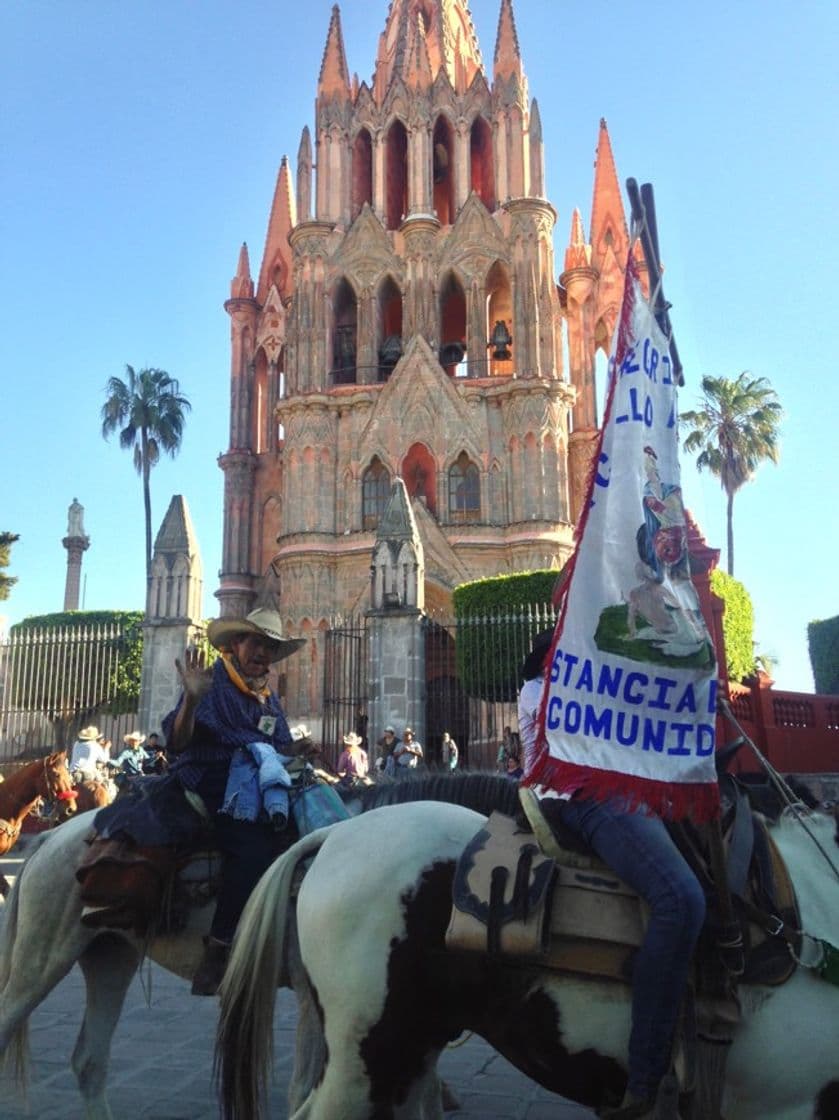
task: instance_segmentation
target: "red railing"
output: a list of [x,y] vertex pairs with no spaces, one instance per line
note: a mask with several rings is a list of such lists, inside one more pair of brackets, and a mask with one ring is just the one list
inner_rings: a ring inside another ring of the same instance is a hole
[[[751,685],[731,684],[729,688],[730,707],[734,716],[773,766],[780,771],[794,773],[839,773],[839,697],[773,690],[771,679],[761,673]],[[749,751],[742,751],[737,761],[737,768],[745,770],[754,769],[753,761],[747,757]],[[725,726],[725,720],[721,729],[722,741],[736,737],[735,729]]]

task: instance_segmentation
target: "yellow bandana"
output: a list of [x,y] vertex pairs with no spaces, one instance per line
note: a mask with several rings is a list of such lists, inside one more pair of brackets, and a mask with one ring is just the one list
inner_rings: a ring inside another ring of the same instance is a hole
[[243,693],[253,697],[261,703],[265,702],[270,694],[270,690],[266,684],[267,677],[259,678],[249,682],[243,677],[234,664],[232,654],[222,652],[221,657],[231,682]]

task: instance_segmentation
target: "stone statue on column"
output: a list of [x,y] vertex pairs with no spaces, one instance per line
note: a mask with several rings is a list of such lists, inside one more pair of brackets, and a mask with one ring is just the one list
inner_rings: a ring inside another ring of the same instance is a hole
[[67,552],[67,568],[65,586],[64,611],[79,610],[82,559],[84,551],[89,547],[90,539],[85,533],[83,524],[84,508],[75,496],[68,510],[68,519],[67,536],[61,541]]

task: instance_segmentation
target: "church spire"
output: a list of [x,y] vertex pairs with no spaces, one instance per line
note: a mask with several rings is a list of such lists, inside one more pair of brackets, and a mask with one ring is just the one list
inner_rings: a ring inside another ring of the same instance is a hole
[[415,15],[412,25],[404,71],[404,77],[407,85],[414,90],[430,90],[433,80],[430,58],[424,23],[422,16],[419,12]]
[[500,9],[494,59],[494,80],[500,79],[507,80],[514,76],[523,77],[523,67],[513,11],[512,0],[502,0]]
[[295,205],[291,187],[291,180],[287,157],[283,156],[278,174],[257,290],[257,299],[264,304],[271,286],[275,284],[281,297],[290,296],[292,273],[292,255],[288,240],[288,235],[296,223]]
[[318,83],[318,98],[337,96],[350,98],[350,81],[342,33],[339,7],[336,3],[332,9],[330,23]]
[[432,82],[443,68],[453,88],[464,93],[478,72],[483,72],[483,65],[471,15],[465,0],[392,0],[384,32],[380,37],[373,86],[374,96],[379,105],[383,102],[394,80],[400,79],[409,84],[415,66],[417,54],[417,36],[425,40]]
[[254,286],[251,276],[247,244],[243,242],[239,254],[236,274],[231,283],[231,299],[251,299],[254,295]]
[[579,208],[575,208],[573,213],[569,243],[565,253],[564,266],[566,271],[590,266],[591,252],[590,246],[586,245],[582,216]]
[[593,258],[593,263],[599,270],[608,255],[613,254],[622,268],[625,264],[629,241],[621,192],[606,121],[601,117],[595,164],[595,175],[590,229]]

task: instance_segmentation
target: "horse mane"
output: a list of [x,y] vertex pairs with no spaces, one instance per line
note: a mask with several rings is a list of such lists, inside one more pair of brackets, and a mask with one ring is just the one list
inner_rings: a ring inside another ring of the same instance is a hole
[[336,787],[344,802],[360,803],[362,812],[381,807],[425,800],[457,804],[487,816],[496,811],[514,817],[518,811],[518,784],[505,776],[493,773],[462,771],[445,771],[427,774],[410,774],[395,780],[380,779],[373,785],[361,788]]

